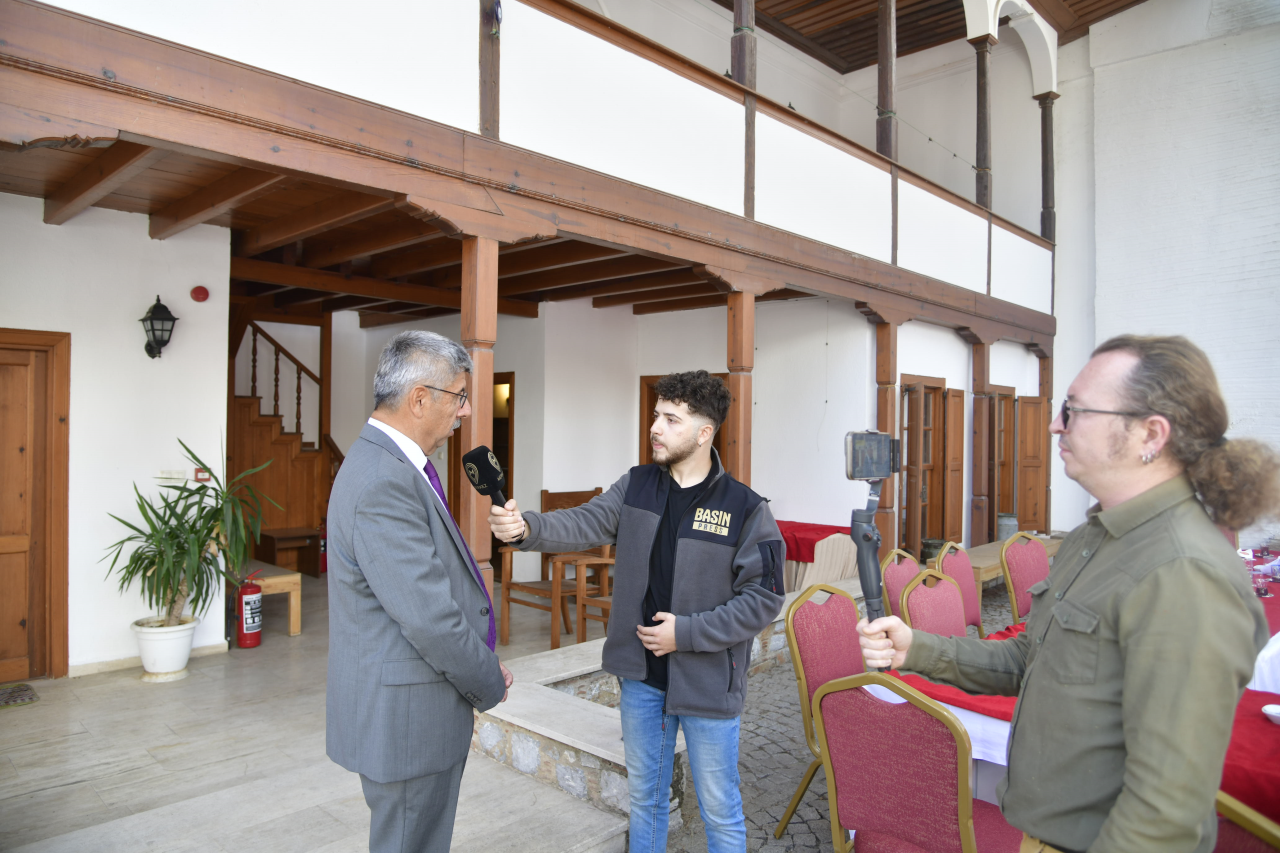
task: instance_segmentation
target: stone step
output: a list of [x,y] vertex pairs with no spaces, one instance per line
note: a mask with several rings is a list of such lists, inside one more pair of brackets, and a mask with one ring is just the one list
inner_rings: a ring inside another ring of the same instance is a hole
[[[369,812],[363,797],[359,777],[325,759],[282,773],[17,847],[21,853],[130,853],[147,850],[187,853],[228,849],[289,850],[298,853],[353,853],[368,850]],[[484,757],[471,754],[462,782],[452,848],[460,853],[620,853],[626,849],[627,819],[598,809]]]

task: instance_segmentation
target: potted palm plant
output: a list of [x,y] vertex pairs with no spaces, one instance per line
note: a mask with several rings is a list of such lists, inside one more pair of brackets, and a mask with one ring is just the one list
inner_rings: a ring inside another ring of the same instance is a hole
[[[160,614],[137,620],[131,626],[136,635],[145,672],[143,681],[169,681],[184,678],[198,618],[220,594],[223,578],[242,581],[250,541],[257,541],[261,530],[262,496],[243,480],[271,463],[251,469],[225,483],[184,443],[179,441],[189,461],[211,473],[210,483],[166,485],[157,499],[147,499],[134,485],[141,525],[111,515],[132,532],[107,550],[111,561],[107,576],[118,571],[121,592],[137,582],[147,603]],[[125,548],[135,546],[125,557]]]

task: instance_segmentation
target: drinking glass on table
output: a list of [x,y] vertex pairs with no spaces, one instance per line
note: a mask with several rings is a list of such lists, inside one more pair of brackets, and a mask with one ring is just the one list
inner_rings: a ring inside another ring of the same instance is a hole
[[1271,579],[1269,573],[1258,571],[1251,571],[1252,582],[1255,593],[1260,597],[1267,597],[1270,595],[1268,585]]

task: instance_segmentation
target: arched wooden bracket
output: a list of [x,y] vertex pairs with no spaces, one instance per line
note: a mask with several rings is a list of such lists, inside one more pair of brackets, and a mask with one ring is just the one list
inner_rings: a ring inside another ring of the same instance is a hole
[[118,130],[50,114],[39,113],[14,105],[0,103],[0,150],[22,151],[40,148],[106,148],[115,143],[119,137]]
[[987,324],[971,324],[973,325],[956,328],[956,333],[969,344],[984,344],[989,345],[1001,339],[1001,331],[993,325]]
[[884,305],[860,301],[855,301],[855,307],[872,322],[878,324],[887,324],[896,326],[913,319],[913,315],[908,311],[897,308],[891,308]]
[[787,286],[785,283],[719,267],[702,265],[693,267],[693,272],[724,293],[741,292],[757,295],[783,289]]
[[554,237],[558,234],[554,223],[532,217],[504,213],[494,202],[492,210],[482,210],[410,194],[403,209],[417,218],[430,223],[450,237],[485,237],[507,244]]

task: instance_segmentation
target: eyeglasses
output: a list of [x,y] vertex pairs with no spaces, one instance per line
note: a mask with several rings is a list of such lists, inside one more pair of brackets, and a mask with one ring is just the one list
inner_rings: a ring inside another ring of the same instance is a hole
[[1064,400],[1059,413],[1062,421],[1064,432],[1068,427],[1069,421],[1071,413],[1093,413],[1108,414],[1129,417],[1143,417],[1145,413],[1107,410],[1098,410],[1071,406]]
[[422,387],[459,397],[458,406],[459,410],[465,405],[468,398],[468,393],[465,389],[461,392],[454,392],[441,388],[424,384]]

